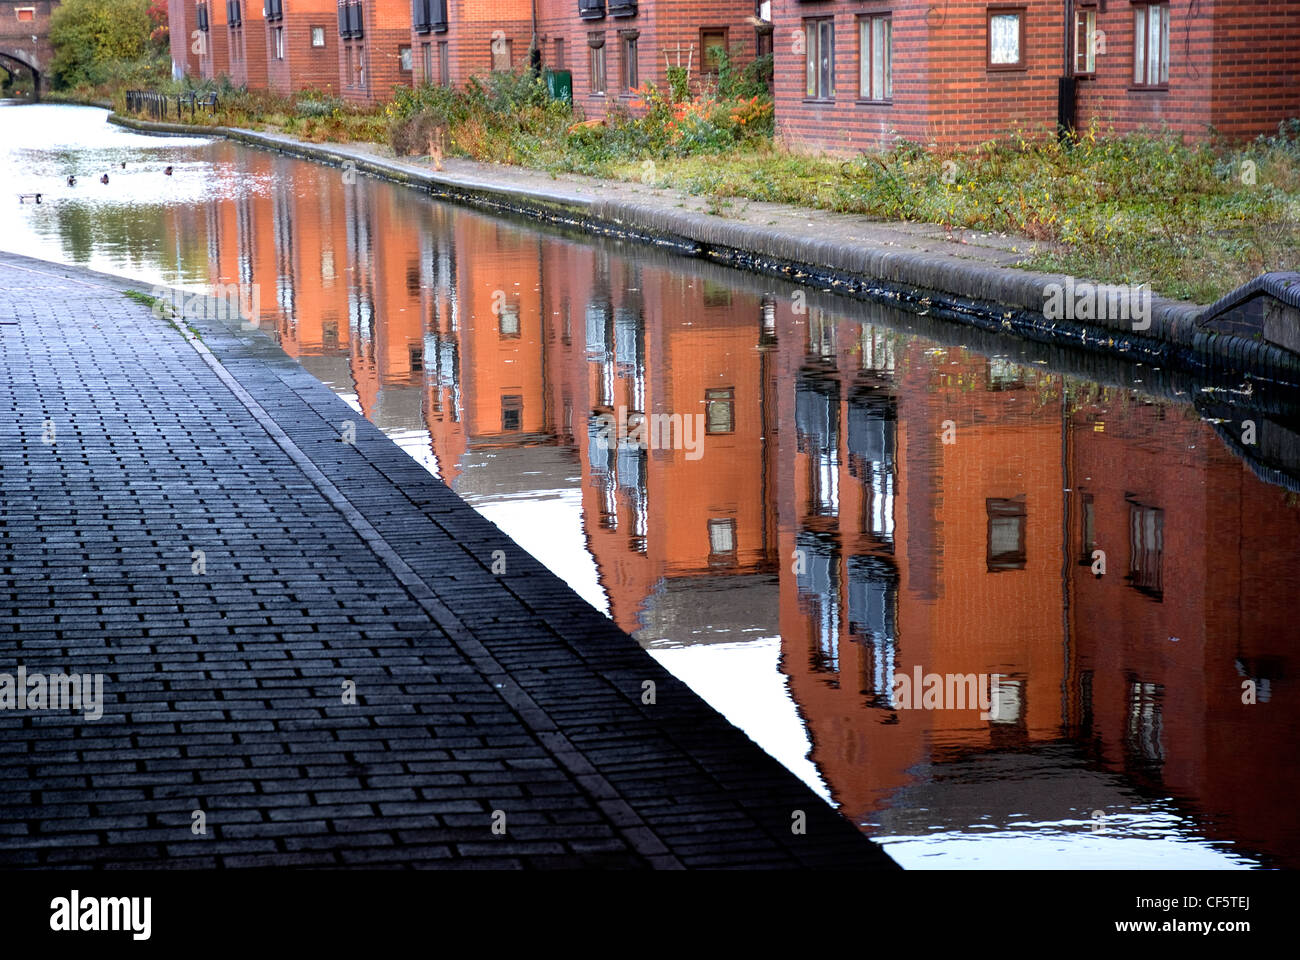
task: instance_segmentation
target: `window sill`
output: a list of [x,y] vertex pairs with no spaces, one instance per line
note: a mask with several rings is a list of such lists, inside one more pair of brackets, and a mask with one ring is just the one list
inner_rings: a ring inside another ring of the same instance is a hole
[[806,104],[823,105],[834,105],[837,101],[833,98],[810,98],[806,97],[801,101]]
[[988,64],[986,72],[995,74],[1002,73],[1023,73],[1028,72],[1028,67],[1023,64],[1000,65]]
[[1146,86],[1130,85],[1125,89],[1131,93],[1168,93],[1170,89],[1168,85],[1152,86]]
[[854,102],[860,106],[879,106],[888,107],[893,105],[893,99],[877,99],[859,98]]

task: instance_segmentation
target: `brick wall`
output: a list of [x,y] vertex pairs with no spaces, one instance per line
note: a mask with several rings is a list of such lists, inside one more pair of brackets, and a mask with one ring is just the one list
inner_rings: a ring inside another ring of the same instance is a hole
[[[268,56],[265,25],[261,0],[237,0],[240,4],[241,20],[239,26],[227,24],[227,45],[230,79],[233,84],[252,89],[267,89],[267,64]],[[220,4],[223,16],[229,21],[224,0],[210,0],[214,5]]]
[[[773,7],[778,134],[793,146],[844,154],[888,146],[898,137],[929,143],[967,146],[1013,133],[1048,134],[1057,128],[1057,81],[1066,71],[1066,3],[1055,0],[932,3],[928,0],[857,2],[775,0]],[[1166,89],[1134,88],[1134,5],[1128,0],[1111,0],[1096,7],[1098,28],[1105,37],[1092,76],[1079,78],[1078,120],[1123,132],[1166,126],[1185,135],[1205,136],[1211,128],[1232,136],[1247,136],[1274,129],[1280,119],[1300,114],[1300,0],[1173,0],[1170,6],[1169,82]],[[875,13],[891,14],[893,38],[893,94],[890,103],[864,102],[859,96],[858,18]],[[835,98],[817,102],[806,97],[804,23],[820,16],[834,19]],[[993,70],[988,63],[988,12],[999,7],[1023,9],[1023,70]]]
[[[527,68],[532,32],[530,0],[447,0],[448,29],[442,32],[412,33],[414,67],[412,79],[414,83],[438,83],[440,78],[440,45],[445,44],[448,78],[451,85],[463,87],[471,77],[488,75],[494,68],[493,44],[497,44],[500,54],[495,64],[515,70]],[[430,47],[426,58],[424,50],[426,44]]]
[[[201,51],[198,55],[201,75],[205,80],[230,75],[228,23],[224,0],[199,0],[191,6],[207,5],[209,28],[199,39]],[[197,13],[194,20],[197,27]]]
[[201,69],[198,55],[194,50],[192,32],[195,28],[195,5],[193,0],[168,0],[169,34],[170,50],[174,73],[178,70],[186,76],[201,76]]
[[[52,58],[52,49],[48,41],[48,34],[50,17],[58,5],[57,0],[0,0],[0,49],[40,73],[38,84],[42,90],[48,87],[49,79],[45,74]],[[0,60],[0,65],[7,69],[14,66],[11,61]],[[20,10],[23,17],[28,19],[19,19]]]
[[[345,39],[339,41],[338,72],[340,92],[346,100],[358,103],[378,103],[390,98],[395,87],[412,85],[412,73],[401,70],[399,60],[400,48],[411,44],[411,12],[409,0],[361,0],[364,34],[361,39]],[[364,62],[364,73],[360,76],[356,65],[359,61]],[[337,12],[334,23],[335,36],[338,37]]]
[[[608,4],[605,18],[589,20],[579,18],[577,0],[539,0],[539,31],[544,63],[548,68],[566,69],[572,72],[575,106],[588,117],[602,117],[613,102],[631,108],[632,98],[623,86],[624,35],[636,33],[638,84],[654,83],[661,88],[667,85],[666,53],[673,64],[691,65],[693,78],[700,78],[703,31],[723,31],[734,66],[739,69],[754,58],[756,46],[756,23],[750,21],[757,9],[753,0],[640,0],[635,16],[613,16],[613,5]],[[604,41],[606,89],[604,96],[591,89],[591,37]],[[565,62],[557,64],[556,40],[563,40]]]
[[[273,91],[287,95],[306,89],[333,92],[340,88],[339,59],[340,41],[337,24],[337,5],[335,0],[284,0],[283,20],[266,26],[266,38],[268,85]],[[280,26],[284,32],[284,57],[276,60],[273,26]],[[312,46],[312,36],[314,27],[322,36],[323,46]]]

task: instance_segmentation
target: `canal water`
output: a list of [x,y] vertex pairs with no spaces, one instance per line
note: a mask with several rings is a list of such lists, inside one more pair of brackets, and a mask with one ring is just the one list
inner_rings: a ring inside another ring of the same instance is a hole
[[[632,245],[546,230],[437,203],[410,189],[219,141],[150,137],[111,127],[98,109],[30,104],[0,109],[0,247],[199,292],[234,283],[258,292],[258,323],[286,351],[550,568],[906,867],[1300,867],[1297,620],[1291,607],[1300,589],[1300,485],[1287,470],[1288,410],[1252,409],[1258,390],[979,334],[885,306],[859,303]],[[602,429],[660,414],[669,443],[604,442]]]

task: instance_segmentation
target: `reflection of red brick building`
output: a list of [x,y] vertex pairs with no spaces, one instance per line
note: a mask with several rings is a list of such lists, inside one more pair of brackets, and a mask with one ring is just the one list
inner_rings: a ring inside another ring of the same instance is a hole
[[[686,273],[652,254],[633,262],[606,248],[547,237],[473,213],[411,202],[409,193],[276,156],[239,152],[243,179],[261,181],[293,169],[295,191],[222,203],[181,236],[207,237],[214,282],[259,282],[263,312],[288,350],[347,394],[350,380],[363,412],[402,438],[428,432],[441,476],[468,495],[486,491],[521,498],[580,479],[583,535],[616,621],[625,629],[686,623],[681,610],[716,597],[779,597],[779,608],[754,602],[739,613],[709,605],[682,635],[654,634],[685,644],[737,637],[730,625],[781,638],[781,668],[812,742],[811,758],[846,815],[860,823],[897,815],[921,786],[943,803],[943,773],[966,761],[1065,747],[1126,789],[1172,797],[1210,836],[1300,863],[1288,806],[1298,776],[1288,757],[1300,720],[1288,686],[1297,672],[1285,599],[1296,592],[1300,509],[1283,491],[1257,480],[1189,408],[1071,386],[1063,401],[1059,377],[892,334],[885,322],[841,320],[817,308],[796,315],[789,297],[761,295],[707,264]],[[892,675],[919,666],[927,673],[1002,675],[999,715],[981,720],[978,710],[899,710],[891,697]],[[622,409],[634,413],[706,414],[703,457],[593,443],[593,417]],[[1025,800],[1049,820],[1078,816],[1052,783],[1028,781]],[[1259,704],[1241,704],[1242,681],[1255,682]],[[1106,552],[1106,576],[1092,576],[1093,550]]]

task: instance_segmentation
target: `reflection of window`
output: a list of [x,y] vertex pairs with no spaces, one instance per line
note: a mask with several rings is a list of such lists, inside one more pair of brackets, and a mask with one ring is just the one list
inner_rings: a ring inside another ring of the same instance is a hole
[[424,351],[422,346],[412,346],[409,348],[410,368],[413,372],[418,372],[424,370]]
[[992,723],[1015,724],[1019,722],[1023,713],[1023,684],[1021,680],[1000,675],[995,683],[992,677],[988,678],[989,687],[989,718]]
[[892,98],[892,20],[889,15],[865,17],[859,20],[859,97],[866,100],[885,101]]
[[993,70],[1021,69],[1025,67],[1023,47],[1023,24],[1025,13],[1023,9],[994,9],[988,11],[988,67]]
[[1079,561],[1081,565],[1090,566],[1093,562],[1092,554],[1096,548],[1095,519],[1095,507],[1092,494],[1082,494],[1081,503],[1081,525],[1082,529],[1081,546]]
[[1132,681],[1130,685],[1126,737],[1126,744],[1130,751],[1140,759],[1148,761],[1160,761],[1164,760],[1162,708],[1163,688],[1160,684]]
[[708,526],[711,562],[734,562],[736,551],[736,523],[734,519],[709,519]]
[[1075,64],[1074,73],[1081,76],[1092,75],[1095,71],[1096,53],[1098,53],[1096,19],[1097,11],[1096,7],[1084,7],[1076,10],[1075,39]]
[[326,46],[325,35],[325,28],[321,26],[313,26],[311,29],[311,46],[314,48],[322,48]]
[[322,328],[322,346],[326,349],[337,349],[339,342],[339,325],[337,320],[323,321]]
[[806,85],[805,96],[809,99],[832,99],[835,93],[834,80],[834,21],[830,18],[805,20],[805,59]]
[[987,499],[988,533],[987,566],[990,573],[1024,568],[1026,561],[1025,528],[1027,515],[1025,498],[1021,496],[1013,499]]
[[502,430],[507,432],[520,430],[522,426],[523,397],[518,395],[502,395]]
[[1169,50],[1170,4],[1166,2],[1138,4],[1134,6],[1134,63],[1133,82],[1135,86],[1156,87],[1167,85],[1169,78]]
[[834,544],[809,533],[802,532],[797,535],[796,586],[813,621],[811,659],[811,669],[821,672],[839,672],[840,607],[839,552]]
[[499,332],[501,337],[518,337],[520,333],[520,320],[517,307],[508,304],[502,307],[499,318]]
[[1130,500],[1130,565],[1129,580],[1135,588],[1158,599],[1162,599],[1163,510],[1138,503]]
[[705,307],[729,307],[732,303],[732,291],[729,286],[704,280],[702,284],[702,302]]
[[706,433],[712,434],[734,433],[734,404],[735,390],[731,387],[706,390]]
[[1022,389],[1025,385],[1021,366],[1005,358],[991,358],[987,362],[988,390],[993,391]]
[[893,706],[892,685],[896,670],[897,648],[896,625],[898,590],[898,574],[892,564],[884,558],[868,555],[850,557],[847,562],[849,634],[864,647],[862,685],[862,691],[872,706],[888,708]]

